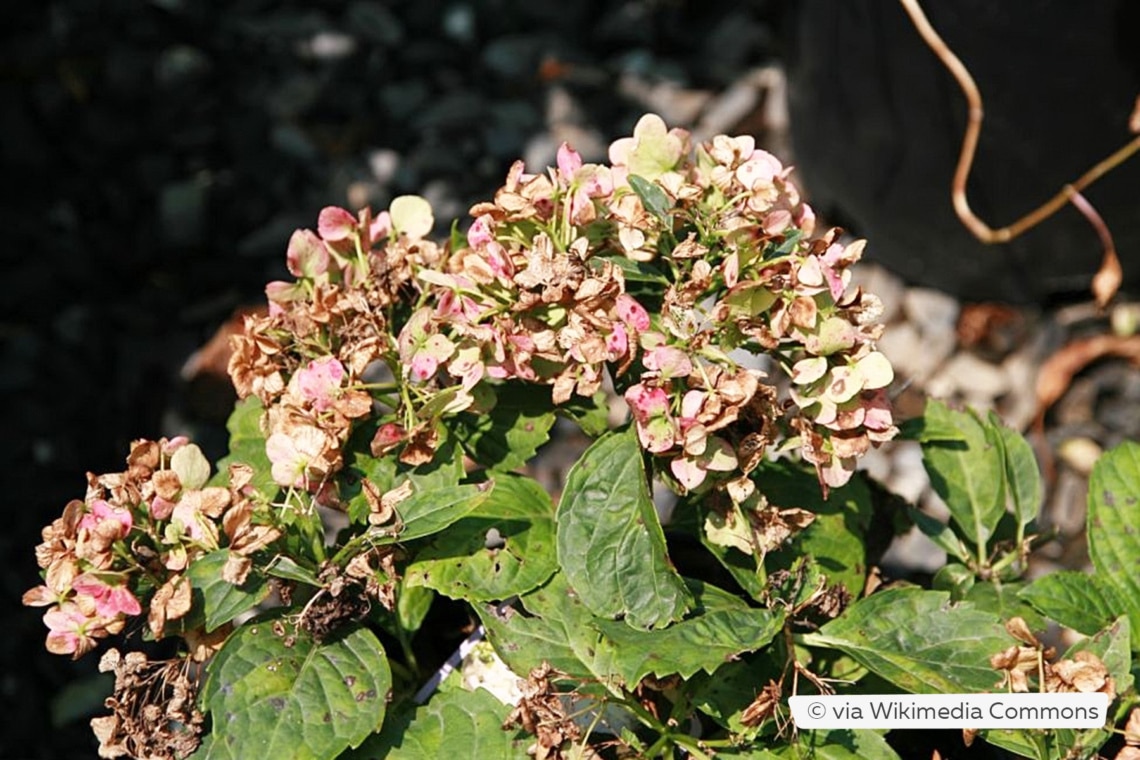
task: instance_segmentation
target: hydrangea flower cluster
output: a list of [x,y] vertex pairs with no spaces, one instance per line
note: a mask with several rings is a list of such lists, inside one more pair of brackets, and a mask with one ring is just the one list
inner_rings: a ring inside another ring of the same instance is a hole
[[889,363],[873,346],[882,328],[873,322],[882,309],[875,297],[849,287],[849,266],[860,258],[863,242],[843,246],[836,229],[810,242],[815,217],[774,157],[756,148],[752,138],[720,136],[692,151],[689,135],[650,115],[639,122],[633,136],[613,143],[609,166],[587,164],[566,144],[559,151],[556,169],[532,176],[517,162],[493,202],[476,204],[466,244],[451,253],[444,272],[421,270],[418,277],[433,288],[433,296],[401,334],[401,355],[416,382],[457,383],[467,392],[484,378],[509,378],[551,384],[554,404],[597,391],[607,368],[629,404],[643,448],[664,460],[675,487],[684,491],[735,478],[740,486],[786,418],[762,373],[742,367],[726,352],[738,347],[771,354],[793,378],[794,412],[784,429],[799,433],[802,455],[817,467],[823,487],[843,485],[863,452],[896,433],[884,389],[894,377]]
[[[79,657],[94,648],[97,640],[122,631],[130,618],[148,609],[147,625],[153,637],[162,638],[169,623],[183,617],[191,608],[191,587],[184,571],[201,555],[227,545],[230,551],[222,574],[230,583],[241,584],[252,565],[251,555],[276,540],[281,531],[267,524],[255,524],[255,505],[246,488],[253,474],[248,466],[234,465],[228,487],[207,485],[211,468],[199,449],[182,438],[138,441],[132,445],[125,472],[88,476],[87,498],[70,502],[59,519],[44,528],[36,554],[45,583],[24,593],[24,604],[50,607],[43,618],[49,630],[45,647],[51,652]],[[180,635],[208,649],[211,640],[194,631],[181,630]]]
[[[247,318],[243,333],[234,337],[229,371],[240,397],[257,396],[272,480],[292,495],[306,493],[322,504],[336,505],[349,437],[367,422],[372,456],[393,456],[409,467],[432,461],[450,415],[491,409],[505,380],[548,386],[553,406],[596,393],[608,378],[628,404],[639,441],[665,480],[680,493],[719,490],[752,512],[763,504],[749,475],[772,446],[798,447],[825,489],[847,482],[860,455],[896,434],[885,389],[892,379],[890,363],[874,349],[881,306],[875,297],[850,286],[849,267],[861,257],[863,243],[841,244],[838,229],[813,239],[815,217],[776,158],[755,146],[753,138],[720,136],[694,148],[688,134],[649,114],[609,149],[609,164],[588,164],[567,144],[558,151],[556,168],[532,175],[517,161],[492,201],[474,205],[470,230],[444,247],[428,239],[435,221],[426,200],[401,196],[379,215],[330,207],[320,213],[317,229],[294,232],[285,259],[294,281],[269,283],[267,313]],[[210,467],[196,446],[180,440],[135,443],[123,473],[91,477],[86,500],[72,502],[45,532],[38,554],[46,583],[28,593],[26,603],[48,605],[49,650],[78,656],[149,606],[148,623],[155,637],[191,608],[187,566],[201,554],[229,546],[224,578],[239,585],[249,571],[252,554],[274,542],[293,518],[247,488],[254,474],[249,467],[233,467],[228,488],[207,485]],[[783,402],[764,372],[739,363],[740,352],[769,355],[791,383],[790,399]]]
[[[432,460],[442,417],[469,409],[489,409],[497,381],[514,380],[550,386],[554,405],[597,392],[608,373],[629,404],[642,446],[657,457],[668,480],[680,492],[733,482],[735,496],[752,493],[746,477],[770,444],[792,436],[826,488],[846,483],[859,456],[896,433],[884,389],[894,377],[886,359],[874,349],[880,305],[876,297],[849,286],[849,268],[862,254],[862,241],[843,246],[835,229],[812,241],[815,216],[788,178],[789,171],[748,137],[719,136],[694,150],[688,134],[648,114],[631,135],[612,144],[609,165],[587,164],[567,144],[560,147],[556,166],[544,174],[528,174],[518,161],[492,201],[474,205],[467,240],[445,249],[425,239],[434,221],[424,200],[405,195],[378,217],[329,207],[321,213],[317,232],[295,232],[286,259],[297,281],[269,285],[270,314],[252,319],[236,342],[230,371],[240,395],[257,394],[266,409],[265,428],[274,479],[282,486],[305,489],[334,504],[330,478],[342,465],[342,448],[357,420],[379,418],[371,452],[415,465]],[[769,354],[792,379],[791,412],[780,404],[762,372],[741,366],[729,353],[738,348]],[[363,380],[380,364],[395,382],[368,387]]]

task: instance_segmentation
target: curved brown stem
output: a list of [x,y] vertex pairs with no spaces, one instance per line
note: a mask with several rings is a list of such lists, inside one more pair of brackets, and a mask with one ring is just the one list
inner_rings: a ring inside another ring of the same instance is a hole
[[[1119,262],[1109,237],[1104,223],[1080,193],[1103,175],[1128,159],[1140,149],[1140,134],[1087,171],[1073,183],[1066,185],[1049,200],[1011,224],[997,229],[991,228],[973,212],[968,202],[966,187],[976,152],[983,116],[982,97],[969,71],[951,50],[930,23],[917,0],[899,0],[923,40],[955,78],[967,100],[968,118],[957,165],[952,182],[952,201],[956,214],[973,235],[984,243],[1007,243],[1051,216],[1067,203],[1072,202],[1092,223],[1105,246],[1105,255],[1097,277],[1105,286],[1111,281],[1113,269],[1119,273]],[[1104,306],[1120,284],[1118,280],[1110,292],[1103,286],[1098,290],[1094,280],[1097,302]],[[1133,131],[1140,129],[1140,98],[1136,112],[1133,116]]]

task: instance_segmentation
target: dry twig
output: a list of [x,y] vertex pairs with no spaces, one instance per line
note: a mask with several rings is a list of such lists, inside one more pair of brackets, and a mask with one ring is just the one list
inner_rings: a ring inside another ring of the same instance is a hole
[[[991,244],[1008,242],[1050,217],[1067,203],[1072,203],[1090,222],[1097,231],[1105,251],[1101,266],[1093,280],[1093,292],[1098,304],[1103,308],[1115,293],[1120,283],[1120,266],[1111,238],[1103,221],[1088,202],[1079,193],[1140,150],[1140,135],[1091,168],[1073,183],[1064,185],[1059,192],[1040,206],[1009,225],[996,229],[991,228],[971,210],[966,193],[966,185],[976,152],[984,112],[980,93],[968,69],[950,49],[930,23],[917,0],[899,0],[926,44],[952,74],[962,90],[968,105],[968,120],[952,184],[952,202],[956,213],[966,228],[980,241]],[[1130,130],[1140,132],[1140,98],[1130,121]]]

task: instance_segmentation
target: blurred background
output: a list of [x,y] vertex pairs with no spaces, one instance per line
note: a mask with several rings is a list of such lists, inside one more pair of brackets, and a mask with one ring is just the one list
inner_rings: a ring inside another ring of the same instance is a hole
[[[77,663],[44,653],[40,612],[19,607],[19,596],[39,580],[32,551],[42,527],[85,490],[84,472],[120,471],[131,439],[189,433],[218,456],[232,397],[208,372],[185,372],[187,359],[241,306],[261,302],[264,283],[285,277],[284,248],[292,229],[312,225],[323,205],[384,208],[393,196],[417,192],[432,201],[442,232],[475,201],[491,196],[514,158],[541,169],[564,139],[592,161],[649,110],[703,138],[722,132],[755,134],[762,146],[800,167],[800,182],[826,218],[872,237],[866,279],[891,307],[901,374],[920,389],[1000,410],[1022,428],[1034,419],[1033,376],[1042,361],[1071,339],[1116,328],[1083,301],[1100,253],[1095,235],[1071,212],[1009,255],[972,244],[948,210],[949,178],[964,120],[956,89],[913,33],[895,1],[667,0],[321,0],[314,2],[155,0],[59,0],[6,6],[0,58],[0,160],[6,187],[0,209],[6,286],[0,305],[0,454],[7,487],[0,545],[0,602],[8,628],[0,642],[0,758],[89,758],[96,752],[87,724],[109,687],[95,672],[96,656]],[[985,2],[939,2],[930,17],[994,89],[975,184],[978,211],[1009,222],[1128,139],[1124,124],[1140,86],[1140,63],[1115,29],[1136,22],[1127,2],[1092,3],[1075,23],[1071,3],[1038,1],[1034,14],[1042,34],[1031,34]],[[1048,418],[1053,448],[1075,438],[1103,446],[1140,432],[1140,386],[1124,364],[1110,361],[1081,376],[1085,394]],[[1128,165],[1088,195],[1114,231],[1130,284],[1137,281],[1140,172]],[[918,502],[930,498],[912,449],[902,446],[870,463],[875,473]],[[1061,462],[1074,473],[1055,519],[1078,538],[1081,466]],[[893,555],[901,573],[920,566],[930,547],[901,543]],[[1080,567],[1079,539],[1074,557],[1059,551],[1049,562]],[[1033,54],[1061,63],[1036,69]]]

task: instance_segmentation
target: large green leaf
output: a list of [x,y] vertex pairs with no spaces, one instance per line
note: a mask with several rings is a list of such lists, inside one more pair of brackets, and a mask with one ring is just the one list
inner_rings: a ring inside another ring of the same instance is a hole
[[588,398],[574,394],[569,400],[557,406],[556,412],[575,421],[586,435],[593,437],[599,437],[609,429],[609,418],[608,397],[605,391],[600,390]]
[[489,469],[509,471],[525,466],[535,454],[538,448],[549,440],[549,432],[555,421],[555,414],[551,408],[551,392],[549,387],[519,382],[508,382],[495,389],[497,401],[488,414],[460,413],[454,423],[455,434],[472,458],[479,464]]
[[752,608],[734,596],[701,582],[691,581],[697,609],[686,619],[663,629],[650,631],[636,630],[620,622],[597,617],[589,611],[559,573],[542,588],[521,598],[528,615],[512,611],[500,618],[488,609],[480,613],[496,651],[517,672],[525,672],[546,660],[560,670],[579,677],[595,677],[610,688],[632,688],[648,674],[664,677],[675,673],[685,679],[701,671],[711,673],[740,654],[764,647],[782,627],[783,614]]
[[467,691],[459,688],[435,693],[429,702],[398,721],[390,721],[379,734],[372,736],[358,748],[342,755],[340,760],[436,760],[440,758],[478,758],[482,760],[515,760],[526,757],[526,747],[533,742],[533,738],[514,731],[504,731],[500,726],[510,709],[486,690]]
[[1095,634],[1109,624],[1124,611],[1124,606],[1117,598],[1113,589],[1098,575],[1091,575],[1076,571],[1059,571],[1040,577],[1021,590],[1019,595],[1046,616],[1067,627],[1087,635]]
[[998,584],[991,582],[977,581],[963,595],[962,600],[973,604],[978,610],[991,613],[1003,621],[1016,616],[1024,619],[1031,630],[1043,633],[1047,627],[1047,622],[1028,601],[1018,594],[1027,586],[1022,582],[1009,582]]
[[350,626],[319,644],[303,630],[289,630],[289,636],[275,634],[273,618],[265,618],[240,627],[207,667],[207,678],[200,698],[211,717],[212,737],[195,758],[225,758],[286,757],[296,760],[330,760],[347,748],[357,746],[382,725],[392,678],[382,645],[368,629]]
[[472,601],[502,600],[534,589],[548,579],[556,569],[554,509],[549,496],[536,481],[516,475],[501,473],[496,475],[494,489],[477,507],[436,537],[416,555],[405,574],[408,584],[430,587],[450,597]]
[[482,504],[491,492],[493,484],[488,482],[481,484],[469,484],[416,492],[394,507],[399,517],[388,524],[371,529],[353,538],[344,545],[334,558],[334,562],[339,562],[355,555],[367,547],[390,544],[422,538],[439,532],[460,520]]
[[260,401],[256,396],[250,396],[236,404],[227,422],[227,429],[230,433],[228,454],[217,463],[215,474],[209,485],[224,486],[228,485],[228,473],[230,464],[241,463],[250,465],[255,472],[250,485],[270,498],[276,495],[280,488],[273,479],[271,471],[271,463],[265,450],[265,437],[261,431],[260,422],[263,411]]
[[937,401],[928,401],[925,416],[935,421],[938,427],[952,427],[960,433],[961,440],[933,440],[922,443],[924,462],[933,488],[946,504],[954,521],[970,541],[982,551],[1005,511],[1004,494],[1005,467],[999,435],[995,429],[983,425],[973,414],[954,411]]
[[764,463],[755,473],[757,487],[772,505],[782,508],[799,507],[817,515],[808,527],[794,536],[787,546],[768,555],[764,563],[769,571],[789,568],[799,556],[811,556],[826,575],[829,584],[843,584],[854,597],[862,592],[867,571],[866,535],[872,516],[871,495],[865,483],[857,477],[841,488],[832,489],[827,499],[823,498],[816,477],[807,471],[787,462]]
[[1004,426],[998,418],[991,413],[990,426],[997,434],[997,438],[1002,450],[1008,498],[1014,514],[1020,526],[1027,526],[1036,518],[1043,499],[1043,491],[1042,480],[1034,452],[1028,441],[1016,431]]
[[911,693],[953,693],[990,691],[1000,679],[989,663],[990,657],[1015,643],[996,615],[979,610],[970,603],[950,603],[948,593],[904,587],[876,593],[855,603],[840,617],[823,626],[818,633],[805,635],[805,644],[838,648],[886,680]]
[[1130,618],[1133,648],[1140,650],[1140,528],[1140,443],[1126,442],[1101,456],[1093,468],[1089,484],[1087,533],[1089,554],[1098,575],[1107,587],[1114,591]]
[[684,583],[669,563],[663,531],[649,493],[641,448],[631,427],[623,431],[610,433],[597,440],[570,470],[557,513],[557,546],[559,563],[579,597],[594,614],[609,618],[623,617],[630,626],[642,628],[662,627],[679,618],[689,609],[689,596]]
[[493,606],[482,606],[477,610],[491,643],[505,663],[516,673],[526,673],[546,662],[557,670],[579,679],[593,678],[592,659],[602,635],[588,623],[595,619],[568,584],[563,573],[557,573],[543,586],[521,597],[514,607],[509,607],[500,612]]
[[628,685],[635,684],[648,674],[662,677],[675,674],[687,679],[699,671],[710,673],[742,653],[765,647],[783,627],[783,613],[754,608],[712,586],[694,584],[696,608],[691,616],[664,629],[649,631],[636,630],[619,622],[598,619],[593,625],[603,634],[603,644],[597,660],[608,660],[610,672],[618,676]]
[[223,579],[222,572],[230,553],[228,549],[219,549],[196,559],[189,567],[186,574],[191,582],[193,609],[203,611],[206,630],[212,631],[263,601],[269,595],[269,587],[264,577],[256,572],[251,572],[245,583],[238,587]]

